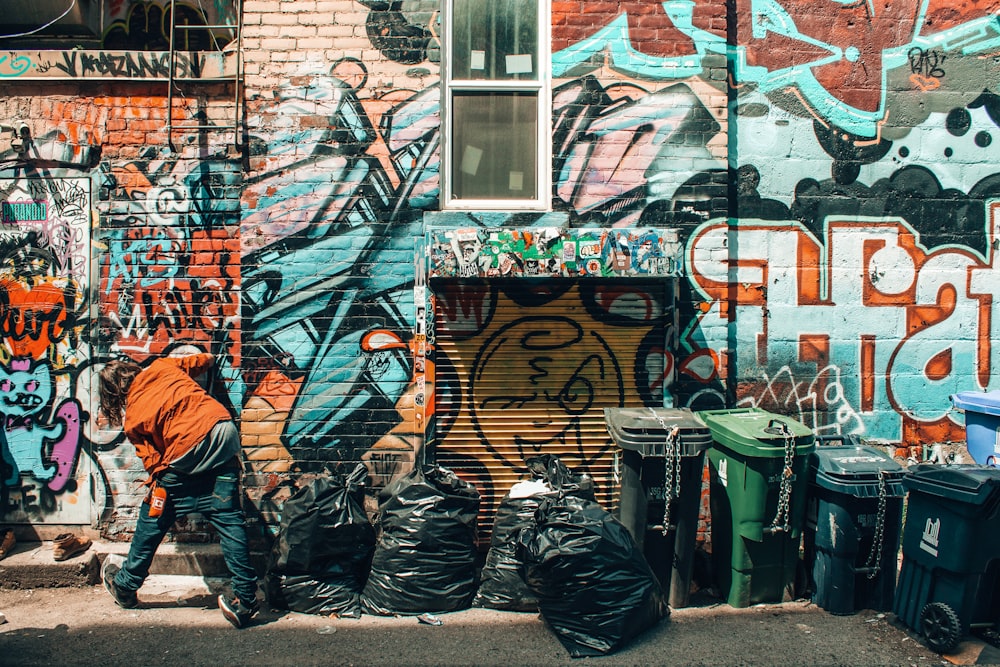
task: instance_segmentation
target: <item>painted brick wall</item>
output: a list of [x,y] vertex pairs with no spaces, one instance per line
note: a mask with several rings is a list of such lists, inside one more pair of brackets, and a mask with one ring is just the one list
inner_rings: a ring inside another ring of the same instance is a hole
[[[34,443],[47,464],[29,471],[21,460],[19,480],[8,477],[3,492],[5,521],[40,524],[79,523],[99,526],[108,538],[128,537],[144,490],[140,482],[146,477],[131,445],[121,435],[97,424],[93,377],[107,359],[125,356],[142,363],[161,355],[200,350],[219,352],[229,361],[222,373],[232,394],[224,398],[237,409],[242,401],[236,379],[240,354],[238,210],[242,179],[240,162],[228,158],[225,143],[215,147],[198,146],[179,135],[175,151],[166,143],[166,84],[125,80],[115,83],[82,84],[58,80],[30,83],[10,82],[4,85],[3,118],[27,125],[32,139],[24,160],[9,149],[5,157],[15,165],[4,173],[5,202],[42,202],[44,224],[14,213],[6,222],[5,255],[12,266],[5,279],[5,294],[11,294],[12,280],[37,294],[38,284],[52,284],[63,293],[63,328],[46,328],[26,339],[12,329],[5,338],[2,369],[17,384],[17,372],[30,357],[33,375],[53,389],[36,420],[47,414],[47,437],[59,437],[55,443]],[[40,318],[38,296],[30,296],[23,304],[6,301],[6,317],[30,323]],[[200,108],[212,120],[233,103],[204,97],[179,103]],[[204,527],[190,524],[179,539],[206,540],[212,537]],[[28,455],[6,448],[3,461],[8,465]]]
[[[199,349],[223,354],[224,397],[240,415],[255,516],[270,532],[293,485],[327,469],[368,463],[378,483],[413,466],[432,418],[446,425],[453,409],[425,364],[433,359],[433,334],[416,336],[417,259],[427,223],[449,219],[437,213],[440,89],[437,1],[405,0],[390,9],[358,0],[244,2],[245,154],[231,152],[232,137],[222,127],[233,117],[231,88],[203,86],[177,100],[179,118],[210,121],[216,131],[179,133],[168,151],[164,82],[141,81],[137,73],[163,68],[155,51],[71,52],[49,57],[31,50],[0,62],[0,124],[27,122],[34,142],[27,157],[10,146],[10,132],[0,130],[0,178],[8,209],[28,216],[6,220],[2,264],[25,286],[35,279],[59,287],[68,307],[64,330],[36,348],[8,333],[0,373],[45,373],[54,381],[44,421],[54,429],[76,407],[85,419],[63,450],[25,436],[23,449],[6,449],[2,472],[2,521],[99,525],[105,535],[126,538],[141,492],[141,476],[131,445],[96,426],[90,377],[109,356],[126,355],[139,361]],[[456,226],[675,229],[684,248],[676,347],[663,352],[670,369],[662,386],[683,407],[759,407],[794,417],[822,434],[851,433],[906,454],[921,452],[924,444],[964,439],[961,416],[951,410],[950,395],[996,388],[1000,21],[991,3],[933,1],[919,7],[785,1],[766,6],[738,3],[552,2],[553,210],[547,214],[465,216]],[[91,273],[66,253],[87,228],[95,250]],[[110,37],[138,13],[164,3],[117,3]],[[44,202],[51,215],[43,234],[29,209],[10,204]],[[8,316],[35,317],[34,306],[2,304]],[[450,305],[487,313],[485,299],[469,296],[470,302]],[[180,539],[209,539],[202,526],[189,525]],[[19,353],[32,357],[28,371],[12,364]],[[71,482],[52,470],[63,462]],[[146,48],[163,35],[143,35]]]
[[[251,137],[247,185],[243,194],[242,261],[244,280],[244,365],[248,388],[242,417],[245,449],[257,476],[255,497],[266,520],[275,522],[292,483],[329,469],[348,471],[363,460],[373,464],[373,447],[389,453],[395,470],[411,467],[419,441],[390,435],[400,424],[412,372],[407,348],[379,351],[367,346],[366,336],[379,333],[409,341],[413,315],[414,239],[420,235],[419,213],[399,204],[406,179],[384,128],[394,107],[421,105],[436,116],[437,99],[433,94],[414,100],[436,84],[437,66],[422,51],[411,65],[390,60],[377,46],[379,13],[353,1],[335,2],[255,2],[246,4],[248,131]],[[432,3],[412,14],[429,25]]]

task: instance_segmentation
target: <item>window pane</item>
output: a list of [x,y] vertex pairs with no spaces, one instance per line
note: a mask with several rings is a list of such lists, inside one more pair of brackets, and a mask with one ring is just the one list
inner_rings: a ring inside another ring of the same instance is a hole
[[537,94],[528,93],[463,92],[454,94],[452,109],[452,196],[456,199],[534,199],[536,195],[536,176]]
[[537,0],[455,0],[453,4],[453,17],[451,51],[452,79],[493,80],[538,80]]

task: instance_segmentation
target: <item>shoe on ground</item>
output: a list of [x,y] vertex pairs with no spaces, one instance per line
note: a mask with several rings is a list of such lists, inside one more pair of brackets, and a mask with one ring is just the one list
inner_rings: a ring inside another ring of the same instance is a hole
[[0,560],[1,560],[12,553],[16,542],[15,536],[13,530],[8,528],[0,531]]
[[84,536],[80,537],[69,533],[65,533],[56,537],[53,543],[53,557],[56,562],[63,561],[83,553],[89,549],[92,543],[90,539]]
[[12,553],[15,545],[16,545],[16,540],[13,529],[8,528],[0,530],[0,559],[1,559]]
[[138,601],[136,592],[123,589],[115,583],[115,577],[120,570],[120,566],[108,560],[105,561],[101,571],[102,580],[105,588],[112,597],[117,605],[124,609],[132,609],[138,607]]
[[243,603],[238,597],[230,597],[223,594],[219,596],[218,602],[223,615],[234,627],[239,628],[246,627],[252,616],[258,612],[259,608],[259,602],[255,597],[249,605]]

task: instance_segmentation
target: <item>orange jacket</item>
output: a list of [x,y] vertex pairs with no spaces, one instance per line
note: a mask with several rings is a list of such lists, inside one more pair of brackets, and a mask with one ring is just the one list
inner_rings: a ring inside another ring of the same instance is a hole
[[181,358],[166,357],[156,360],[135,377],[128,393],[125,409],[124,432],[134,446],[146,470],[154,476],[203,440],[217,423],[232,419],[224,406],[209,395],[193,378],[208,370],[215,360],[211,354],[203,353]]

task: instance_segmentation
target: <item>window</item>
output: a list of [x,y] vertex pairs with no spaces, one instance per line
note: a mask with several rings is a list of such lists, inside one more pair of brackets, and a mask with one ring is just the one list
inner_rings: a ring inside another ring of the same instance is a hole
[[550,203],[550,113],[548,0],[444,0],[443,123],[441,195],[443,209],[546,209]]

